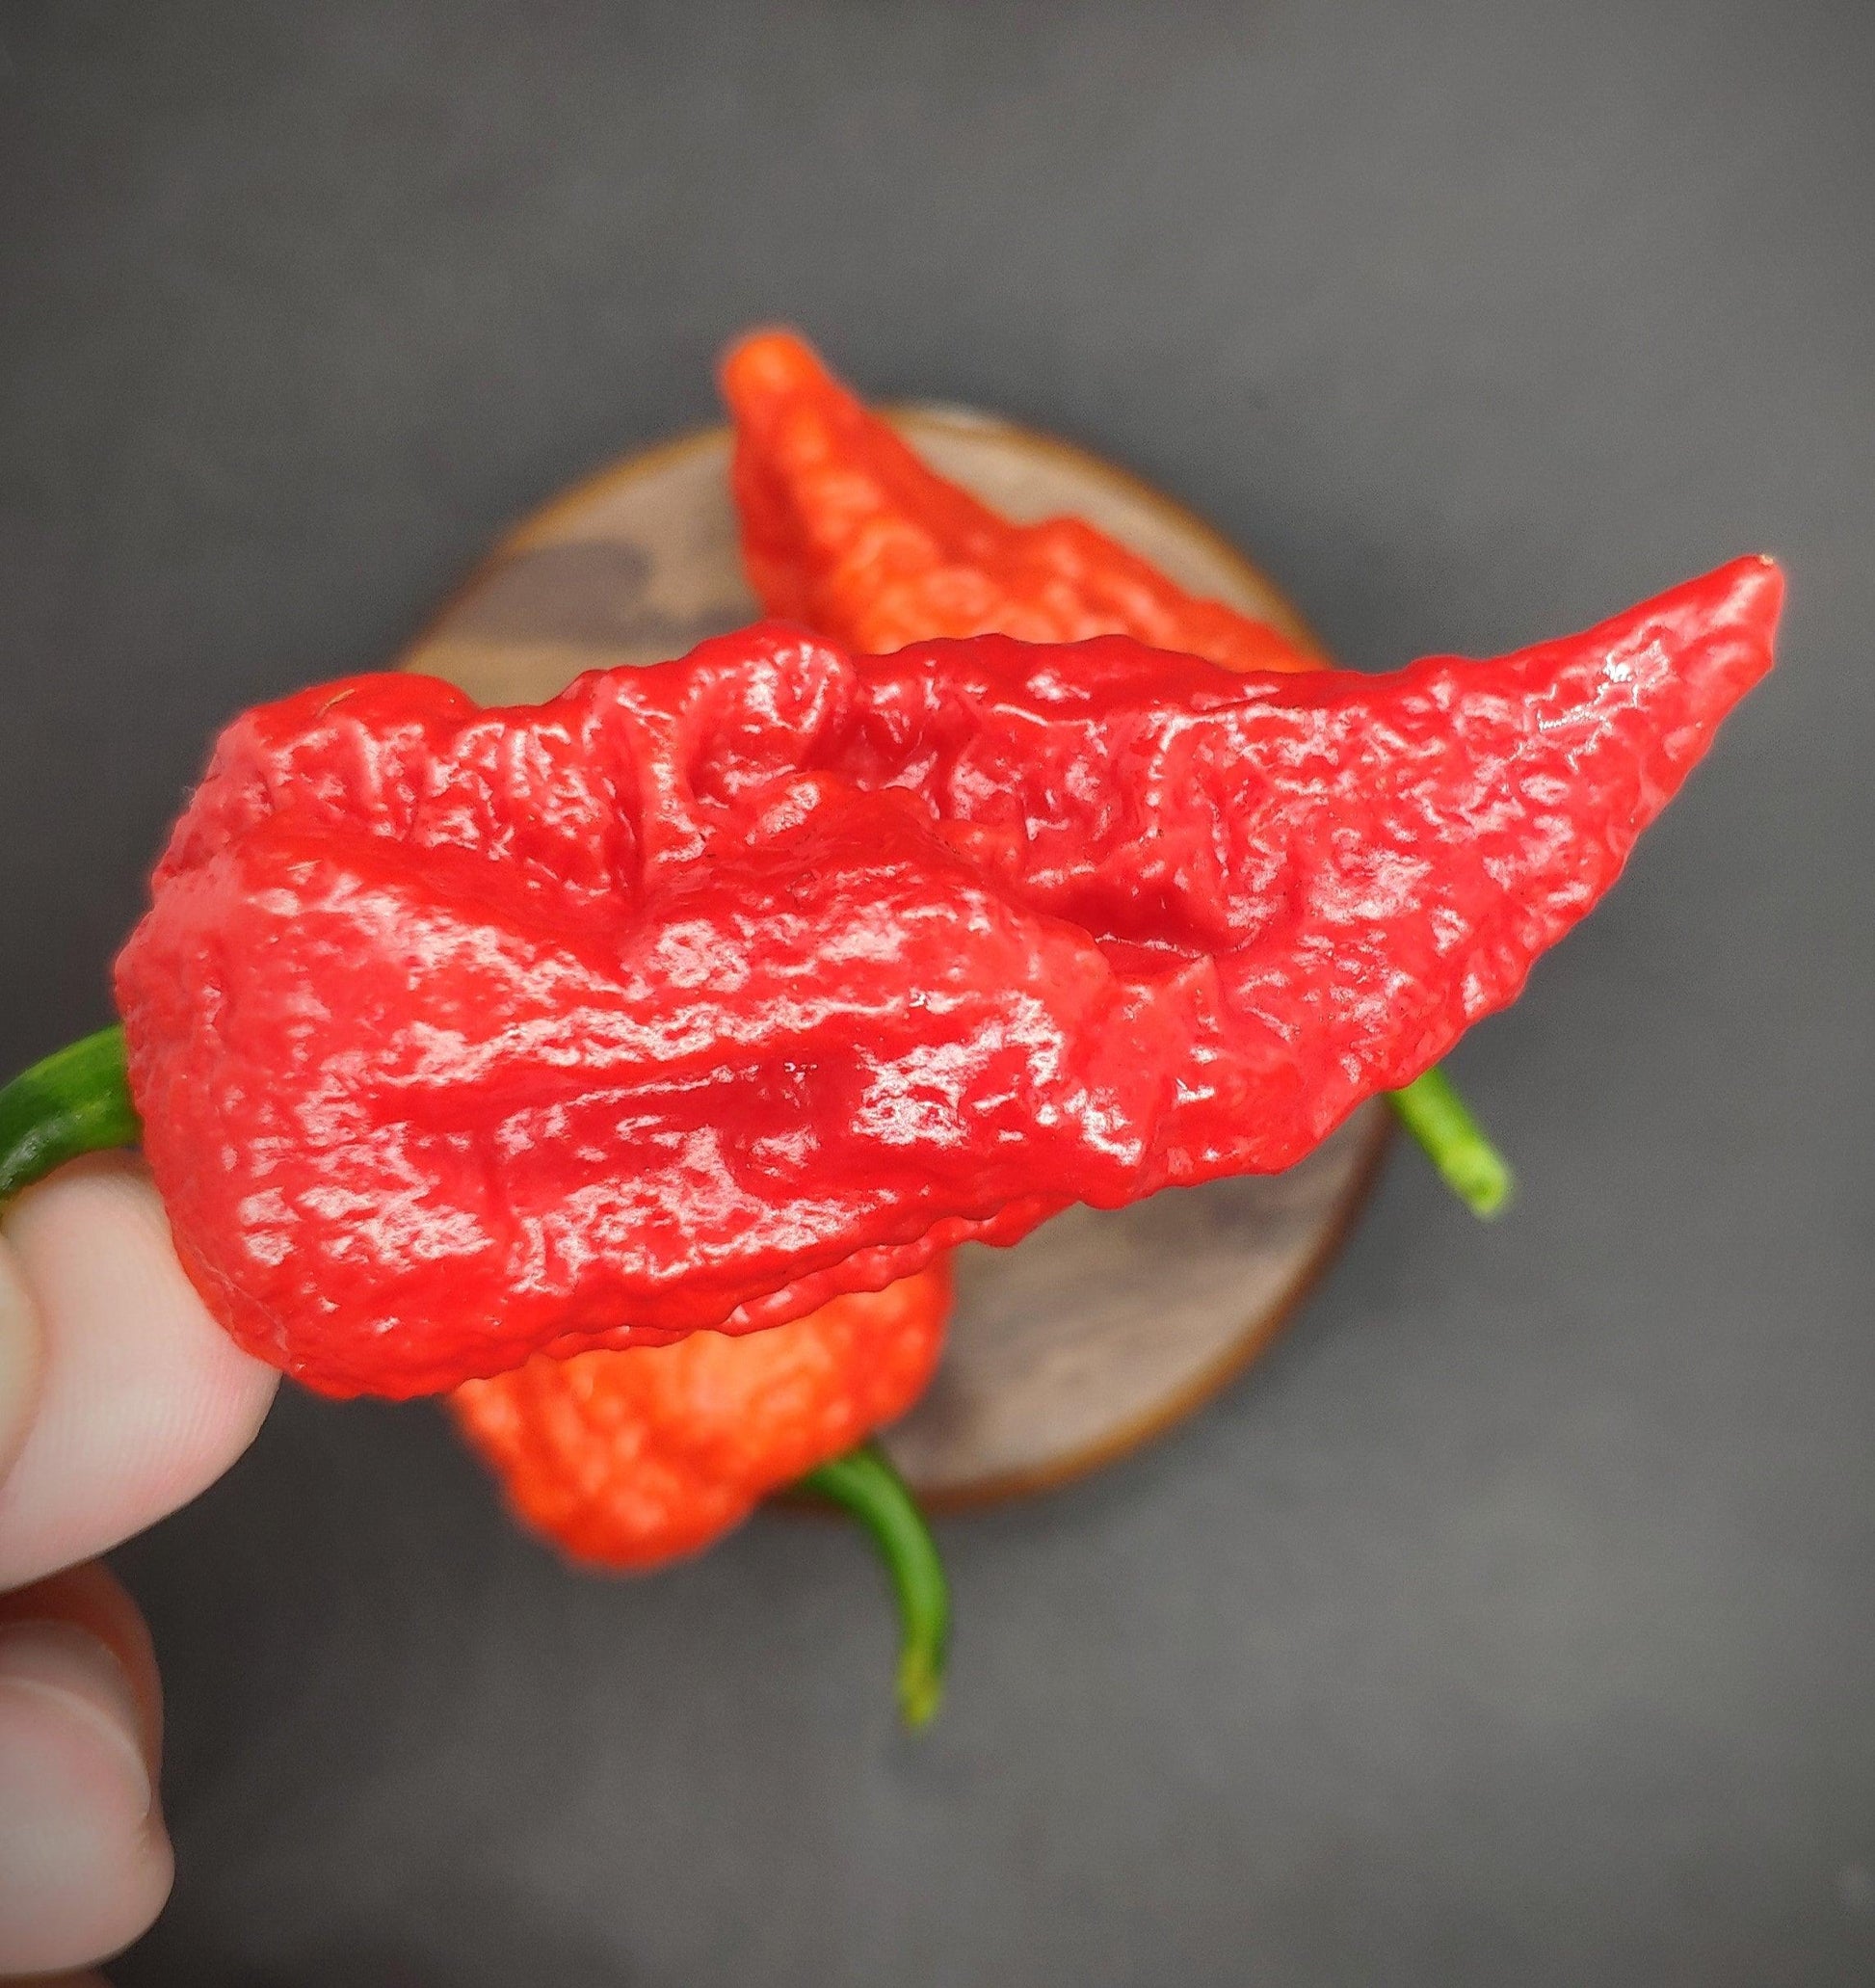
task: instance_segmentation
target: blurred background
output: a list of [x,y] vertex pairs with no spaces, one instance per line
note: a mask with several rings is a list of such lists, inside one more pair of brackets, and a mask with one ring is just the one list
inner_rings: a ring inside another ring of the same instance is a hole
[[106,973],[159,840],[219,722],[258,698],[388,660],[502,527],[609,456],[715,418],[712,359],[751,321],[794,320],[868,394],[975,403],[1091,446],[1191,503],[1266,566],[1350,664],[1500,649],[1576,626],[1743,549],[1776,551],[1792,575],[1783,659],[1600,911],[1454,1066],[1521,1171],[1521,1204],[1485,1230],[1400,1147],[1352,1247],[1281,1345],[1220,1402],[1153,1449],[1070,1491],[942,1525],[960,1618],[949,1709],[919,1743],[893,1731],[877,1570],[845,1532],[766,1516],[697,1565],[632,1585],[575,1579],[512,1531],[435,1413],[286,1399],[233,1476],[117,1559],[151,1617],[169,1685],[168,1792],[181,1878],[160,1927],[112,1973],[126,1988],[482,1988],[614,1983],[1855,1983],[1875,1978],[1875,1351],[1870,1200],[1875,559],[1875,12],[1861,4],[1023,5],[89,4],[0,4],[0,584],[4,622],[0,1062],[11,1070],[107,1018]]

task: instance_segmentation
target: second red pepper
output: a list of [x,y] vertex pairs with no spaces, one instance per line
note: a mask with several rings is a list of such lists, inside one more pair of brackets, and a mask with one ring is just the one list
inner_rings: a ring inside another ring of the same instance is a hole
[[1281,630],[1218,602],[1189,596],[1133,552],[1074,517],[1013,523],[926,465],[890,426],[831,375],[805,341],[783,330],[740,339],[723,361],[723,389],[737,421],[732,477],[748,576],[764,609],[863,651],[885,652],[912,642],[997,633],[1031,642],[1070,643],[1119,633],[1237,671],[1318,669],[1325,660]]

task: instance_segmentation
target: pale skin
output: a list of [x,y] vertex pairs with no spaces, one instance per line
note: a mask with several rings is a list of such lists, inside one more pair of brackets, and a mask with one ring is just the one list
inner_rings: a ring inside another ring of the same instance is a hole
[[19,1197],[0,1221],[0,1979],[102,1984],[91,1968],[137,1939],[164,1905],[174,1867],[160,1799],[160,1687],[148,1633],[133,1603],[96,1557],[196,1497],[242,1453],[265,1418],[278,1376],[236,1348],[210,1317],[176,1263],[160,1203],[138,1160],[102,1153],[77,1162]]

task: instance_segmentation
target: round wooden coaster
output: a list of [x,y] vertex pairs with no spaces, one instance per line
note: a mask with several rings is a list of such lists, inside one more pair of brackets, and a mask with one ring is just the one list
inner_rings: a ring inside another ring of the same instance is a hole
[[[906,1477],[938,1509],[1043,1489],[1124,1454],[1202,1404],[1264,1346],[1333,1256],[1360,1205],[1386,1143],[1391,1114],[1372,1103],[1288,1174],[1166,1192],[1118,1214],[1073,1208],[1008,1251],[966,1246],[958,1256],[958,1303],[944,1363],[928,1395],[885,1440]],[[727,482],[728,432],[717,428],[629,457],[552,501],[503,541],[404,658],[405,666],[451,679],[486,704],[540,701],[590,667],[663,660],[758,613],[742,576]],[[1133,547],[1187,588],[1252,610],[1316,647],[1294,611],[1254,569],[1201,521],[1144,484],[1070,445],[967,411],[916,407],[894,417],[932,464],[1015,517],[1076,513]]]

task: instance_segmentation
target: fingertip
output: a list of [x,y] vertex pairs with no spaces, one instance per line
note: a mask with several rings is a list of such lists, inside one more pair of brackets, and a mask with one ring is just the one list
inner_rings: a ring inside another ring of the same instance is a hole
[[212,1319],[177,1262],[161,1203],[139,1160],[100,1155],[74,1164],[20,1198],[1,1228],[38,1326],[40,1370],[30,1420],[0,1490],[0,1585],[13,1584],[100,1552],[192,1498],[224,1471],[252,1441],[277,1387],[277,1374],[238,1348]]
[[172,1880],[174,1861],[156,1795],[160,1746],[155,1677],[144,1628],[127,1597],[102,1569],[85,1567],[0,1600],[0,1783],[8,1797],[0,1807],[0,1970],[9,1974],[74,1967],[115,1953],[144,1931],[163,1906]]

